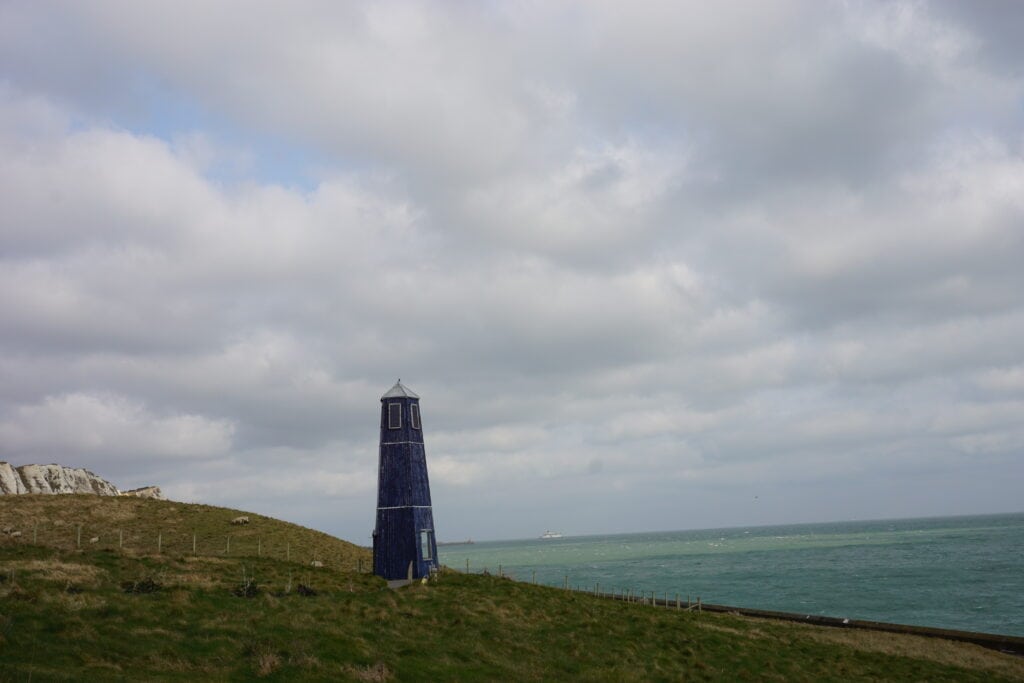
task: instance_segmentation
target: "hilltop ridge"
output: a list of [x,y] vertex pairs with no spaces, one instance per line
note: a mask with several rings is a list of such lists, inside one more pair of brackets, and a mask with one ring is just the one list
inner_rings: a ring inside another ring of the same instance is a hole
[[277,558],[307,564],[318,562],[324,566],[347,570],[370,566],[371,554],[369,550],[325,533],[251,512],[215,506],[131,497],[72,494],[68,495],[29,495],[0,497],[0,546],[29,544],[67,551],[78,549],[107,550],[133,555],[170,554],[197,556]]

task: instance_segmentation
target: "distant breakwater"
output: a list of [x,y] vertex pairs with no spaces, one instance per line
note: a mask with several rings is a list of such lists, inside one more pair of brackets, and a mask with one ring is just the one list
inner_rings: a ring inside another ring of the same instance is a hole
[[[698,611],[738,614],[743,616],[787,621],[827,627],[857,629],[906,634],[970,643],[1017,656],[1024,656],[1024,637],[991,633],[957,630],[865,620],[842,618],[819,615],[809,615],[782,611],[764,610],[698,602]],[[680,602],[652,596],[650,604],[670,609],[682,609]],[[620,600],[626,599],[620,595],[601,593],[599,597]],[[691,604],[689,611],[694,610]]]
[[[694,600],[690,595],[683,601],[681,595],[677,593],[671,599],[666,592],[663,597],[658,597],[654,592],[626,590],[611,592],[602,592],[598,583],[593,590],[569,586],[567,577],[562,590],[591,595],[597,598],[636,604],[639,609],[647,606],[682,612],[713,612],[799,623],[824,627],[865,630],[912,635],[969,643],[1015,656],[1024,656],[1024,637],[992,633],[940,628],[867,620],[863,620],[741,607],[703,602],[699,596]],[[513,581],[518,580],[506,574],[499,566],[498,576]],[[480,574],[490,574],[485,568]],[[533,580],[525,583],[536,583],[535,574]]]

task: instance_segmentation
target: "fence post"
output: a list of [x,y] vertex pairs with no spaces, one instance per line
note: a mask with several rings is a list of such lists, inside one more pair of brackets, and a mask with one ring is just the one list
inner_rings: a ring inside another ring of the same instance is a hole
[[123,529],[119,529],[119,549],[123,549]]
[[226,538],[226,554],[230,554],[230,537],[229,534]]
[[290,561],[290,543],[289,541],[286,545],[286,557],[287,561]]
[[195,551],[197,550],[196,545],[196,535],[194,532],[193,537],[193,556],[196,556],[197,552]]
[[563,586],[564,590],[568,590],[568,578],[567,573],[564,578],[564,584]]
[[599,582],[596,582],[595,585],[595,596],[598,596],[599,594]]
[[466,573],[468,574],[470,570],[470,561],[468,557],[466,560]]
[[535,586],[536,584],[536,572],[534,569],[532,572],[532,582]]
[[76,544],[79,549],[81,546],[81,525],[77,525],[77,539]]
[[258,557],[261,556],[261,538],[258,538]]
[[676,593],[675,597],[676,607],[677,612],[681,609],[679,593]]
[[158,554],[162,554],[162,532],[158,534]]

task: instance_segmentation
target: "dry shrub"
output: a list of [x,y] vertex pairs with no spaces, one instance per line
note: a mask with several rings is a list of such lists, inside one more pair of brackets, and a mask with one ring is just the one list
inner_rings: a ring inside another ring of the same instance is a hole
[[174,577],[177,585],[184,586],[202,588],[213,588],[221,585],[221,581],[217,578],[210,574],[196,571],[189,571],[178,574]]
[[148,594],[157,592],[163,589],[163,585],[149,576],[139,580],[122,582],[121,586],[123,593],[136,594]]
[[377,663],[363,667],[346,666],[346,672],[354,678],[358,680],[376,683],[382,683],[388,681],[392,678],[393,674],[389,668],[382,661]]
[[54,593],[45,592],[40,595],[40,601],[45,604],[52,605],[59,605],[60,608],[68,612],[78,612],[84,610],[89,610],[101,607],[107,604],[106,599],[99,595],[84,593],[70,594],[62,590]]
[[169,591],[170,599],[177,605],[191,605],[193,596],[192,592],[189,590],[183,589],[179,587],[175,587]]
[[12,584],[6,584],[6,588],[0,589],[0,598],[12,600],[16,600],[28,602],[36,602],[39,598],[39,592],[36,590],[27,590],[16,583]]
[[255,654],[253,658],[253,667],[255,672],[258,677],[268,676],[279,668],[281,664],[281,659],[279,655],[273,652],[268,652],[264,651]]
[[761,639],[768,638],[777,640],[777,637],[769,634],[758,628],[742,629],[715,623],[710,620],[693,621],[697,628],[731,634],[752,639]]
[[236,560],[221,558],[210,556],[196,556],[188,555],[181,558],[185,563],[191,563],[216,565],[234,564]]
[[322,668],[322,664],[316,656],[305,652],[303,652],[291,657],[291,663],[301,668],[308,669],[318,669]]
[[270,675],[280,667],[282,663],[282,658],[275,648],[268,641],[256,641],[250,643],[246,649],[246,653],[250,659],[252,668],[257,677],[264,677]]

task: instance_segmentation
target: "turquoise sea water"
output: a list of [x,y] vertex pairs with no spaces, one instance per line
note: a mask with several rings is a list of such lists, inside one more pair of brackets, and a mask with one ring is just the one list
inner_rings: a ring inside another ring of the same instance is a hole
[[727,605],[1024,636],[1024,514],[792,525],[488,542],[440,547],[441,563],[465,571],[467,558],[471,571],[502,571],[522,580],[561,587],[567,575],[570,585],[611,591],[626,588],[682,595]]

